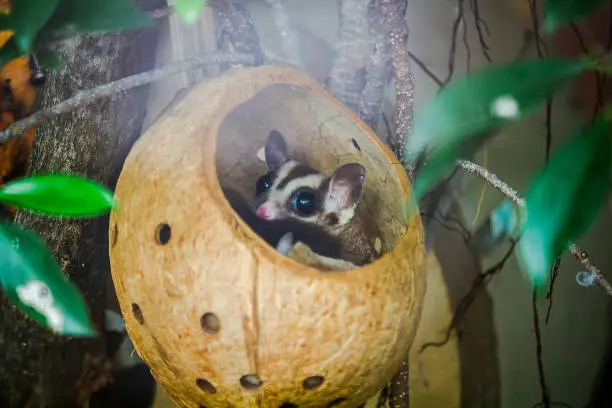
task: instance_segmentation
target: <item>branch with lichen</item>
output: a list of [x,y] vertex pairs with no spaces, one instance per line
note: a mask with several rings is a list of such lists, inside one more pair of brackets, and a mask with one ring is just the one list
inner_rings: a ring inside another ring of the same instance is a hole
[[[384,20],[384,30],[391,50],[393,71],[395,79],[396,99],[395,128],[389,138],[389,143],[396,155],[403,161],[406,141],[410,136],[412,129],[414,114],[414,101],[415,79],[411,69],[410,55],[408,51],[408,39],[409,31],[403,14],[403,2],[399,0],[380,0],[381,7]],[[411,163],[403,163],[410,179],[413,179],[413,168]]]
[[[517,191],[501,180],[494,174],[475,163],[465,160],[458,160],[456,164],[468,173],[477,176],[494,188],[501,192],[505,196],[513,202],[523,211],[526,207],[525,199],[521,197]],[[612,297],[612,286],[609,281],[605,278],[599,269],[591,262],[590,257],[587,251],[572,243],[568,247],[568,252],[573,256],[585,267],[590,279],[587,283],[592,282],[605,290]]]
[[383,15],[380,7],[377,2],[373,2],[368,10],[368,14],[370,37],[370,49],[365,70],[366,74],[366,84],[362,94],[360,109],[360,117],[366,123],[376,132],[378,125],[382,113],[382,109],[385,87],[390,79],[391,73],[391,56],[389,46],[385,35]]
[[388,402],[388,406],[394,408],[409,408],[410,404],[409,383],[409,360],[407,359],[402,362],[400,370],[394,377],[389,385]]
[[[386,39],[387,44],[381,51],[388,47],[391,57],[391,65],[393,69],[396,94],[396,109],[394,121],[395,126],[388,132],[388,142],[398,159],[402,162],[411,180],[413,177],[413,168],[404,161],[404,154],[406,139],[411,134],[414,118],[414,99],[415,79],[411,69],[410,55],[408,51],[408,29],[405,19],[407,4],[406,0],[378,0],[381,15],[382,33]],[[389,393],[388,398],[390,407],[397,408],[408,408],[410,404],[409,383],[409,360],[407,357],[402,363],[400,370],[393,378],[388,386]]]
[[211,54],[163,64],[160,68],[126,77],[89,90],[81,91],[69,98],[53,106],[38,111],[26,118],[12,123],[4,130],[0,132],[0,144],[5,144],[25,131],[30,128],[46,125],[59,115],[77,110],[98,100],[122,93],[134,88],[158,81],[176,74],[210,65],[215,65],[224,62],[239,64],[252,65],[256,64],[256,57],[252,55],[232,54]]

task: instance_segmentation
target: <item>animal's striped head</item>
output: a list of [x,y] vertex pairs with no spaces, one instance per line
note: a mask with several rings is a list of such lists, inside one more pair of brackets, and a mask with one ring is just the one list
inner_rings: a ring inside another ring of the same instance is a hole
[[345,225],[354,217],[356,207],[361,196],[365,173],[364,167],[357,163],[346,164],[337,168],[330,177],[308,166],[293,159],[288,154],[286,145],[283,137],[278,131],[273,130],[268,137],[265,147],[265,156],[269,171],[256,182],[256,213],[258,217],[267,220],[276,220],[290,217],[304,222],[317,224],[329,228]]

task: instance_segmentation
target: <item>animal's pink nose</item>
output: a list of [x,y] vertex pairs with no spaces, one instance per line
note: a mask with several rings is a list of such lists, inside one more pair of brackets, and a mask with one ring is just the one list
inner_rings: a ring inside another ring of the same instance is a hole
[[261,218],[265,220],[269,218],[269,216],[264,205],[260,205],[257,209],[256,214],[259,218]]

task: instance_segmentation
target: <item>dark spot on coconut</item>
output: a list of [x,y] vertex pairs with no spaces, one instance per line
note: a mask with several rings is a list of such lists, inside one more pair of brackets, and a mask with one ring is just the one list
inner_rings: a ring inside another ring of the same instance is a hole
[[143,325],[144,323],[144,317],[142,312],[138,304],[136,303],[132,303],[132,312],[135,319],[136,319],[139,324]]
[[215,386],[209,381],[205,379],[201,378],[197,378],[199,379],[196,379],[196,384],[200,389],[209,394],[216,394],[217,391]]
[[312,390],[316,389],[321,386],[324,382],[324,377],[322,376],[313,376],[306,378],[303,382],[303,388],[307,390]]
[[207,333],[211,334],[215,334],[219,332],[221,324],[219,318],[213,313],[208,312],[201,316],[201,326],[203,330]]
[[171,237],[171,229],[169,225],[165,223],[161,223],[163,224],[159,224],[156,228],[155,234],[155,238],[156,242],[160,245],[166,245],[169,241]]
[[262,385],[262,381],[261,380],[258,376],[253,374],[248,374],[250,375],[245,375],[240,378],[240,383],[245,389],[254,390],[258,388]]

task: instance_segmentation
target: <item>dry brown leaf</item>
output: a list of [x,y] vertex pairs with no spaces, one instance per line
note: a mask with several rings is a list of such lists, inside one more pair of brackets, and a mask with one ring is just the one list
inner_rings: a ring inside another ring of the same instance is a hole
[[[7,63],[0,68],[0,131],[6,128],[13,122],[28,116],[32,113],[36,92],[35,88],[30,83],[32,72],[29,65],[29,56],[22,56]],[[30,129],[23,134],[15,138],[6,144],[0,146],[0,186],[12,179],[24,176],[27,169],[27,164],[32,147],[35,133],[35,129]],[[0,31],[0,49],[11,37],[13,32],[7,31]],[[5,2],[0,1],[0,9]]]
[[6,14],[10,13],[11,9],[11,1],[9,0],[0,0],[0,13]]

